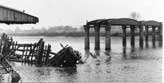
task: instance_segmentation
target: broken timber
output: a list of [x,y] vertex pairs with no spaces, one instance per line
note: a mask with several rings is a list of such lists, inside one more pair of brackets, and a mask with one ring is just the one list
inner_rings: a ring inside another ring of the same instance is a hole
[[18,42],[13,41],[12,37],[9,37],[5,34],[3,34],[1,38],[1,44],[0,42],[1,51],[4,52],[4,56],[10,61],[21,62],[30,64],[34,64],[38,66],[47,65],[45,66],[50,66],[67,67],[72,67],[76,66],[77,63],[81,63],[81,57],[79,52],[74,50],[72,47],[68,46],[61,46],[64,48],[57,53],[52,52],[51,49],[51,45],[45,45],[45,43],[42,38],[36,43],[32,44],[18,44]]

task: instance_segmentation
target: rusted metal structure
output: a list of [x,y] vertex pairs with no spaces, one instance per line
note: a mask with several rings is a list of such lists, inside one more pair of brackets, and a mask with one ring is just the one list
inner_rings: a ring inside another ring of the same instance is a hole
[[21,11],[11,8],[0,5],[0,23],[11,24],[32,24],[30,23],[35,24],[40,21],[39,20],[37,17],[36,17],[29,14],[25,13],[22,11]]
[[[130,37],[131,42],[130,40],[131,47],[132,49],[135,48],[135,28],[138,28],[139,30],[139,42],[140,48],[143,48],[144,43],[143,41],[145,37],[146,46],[147,46],[148,36],[149,35],[153,35],[152,36],[153,47],[155,47],[156,36],[158,36],[159,44],[161,47],[162,43],[162,24],[161,22],[153,21],[138,21],[133,19],[127,18],[120,18],[118,19],[100,19],[91,21],[86,23],[86,25],[84,25],[85,35],[85,49],[90,49],[89,34],[89,30],[90,28],[94,28],[95,32],[95,50],[99,50],[100,48],[100,28],[103,27],[105,28],[106,32],[105,46],[105,50],[111,50],[111,26],[121,26],[122,28],[122,42],[123,48],[126,48],[126,44],[127,44],[126,40],[127,34],[126,29],[129,28],[130,28],[130,33],[131,39]],[[150,34],[149,30],[148,29],[148,28],[152,28],[152,34]],[[145,27],[145,30],[144,29]],[[145,35],[144,33],[145,32]]]

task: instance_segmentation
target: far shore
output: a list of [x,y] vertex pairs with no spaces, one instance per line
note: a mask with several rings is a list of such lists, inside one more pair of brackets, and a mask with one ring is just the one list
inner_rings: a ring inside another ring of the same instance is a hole
[[[52,37],[84,37],[85,35],[85,33],[83,32],[73,32],[67,33],[69,32],[65,33],[34,33],[30,34],[16,33],[8,33],[8,35],[13,36],[39,36]],[[122,33],[116,32],[117,33],[112,33],[111,36],[114,37],[122,37]],[[100,37],[101,36],[105,37],[105,33],[100,33]],[[90,33],[90,37],[94,37],[94,33]],[[128,31],[127,36],[130,36],[130,34]],[[136,36],[140,34],[138,33],[135,34]]]

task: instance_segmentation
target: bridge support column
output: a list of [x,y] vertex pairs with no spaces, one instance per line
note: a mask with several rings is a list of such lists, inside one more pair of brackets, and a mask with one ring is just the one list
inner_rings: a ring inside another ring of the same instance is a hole
[[130,26],[131,34],[131,47],[134,51],[135,45],[135,26]]
[[123,48],[126,48],[126,26],[122,26],[123,33],[122,38],[122,42]]
[[147,26],[145,26],[145,44],[147,49],[149,45],[148,43],[149,33],[149,27]]
[[86,25],[85,27],[84,25],[85,35],[85,48],[86,50],[90,49],[89,34],[89,31],[90,27]]
[[105,27],[106,33],[105,46],[105,50],[111,50],[111,26],[107,26]]
[[154,49],[156,47],[155,42],[156,44],[156,27],[152,26],[152,45]]
[[143,29],[143,25],[140,25],[139,28],[139,44],[140,48],[143,48],[143,36],[144,38]]
[[96,26],[94,27],[95,31],[95,50],[100,50],[100,27],[99,26]]
[[162,30],[163,26],[162,28],[162,22],[160,27],[158,27],[158,32],[159,36],[158,40],[159,42],[159,46],[162,47],[162,41],[163,41],[162,37],[163,39],[162,34]]

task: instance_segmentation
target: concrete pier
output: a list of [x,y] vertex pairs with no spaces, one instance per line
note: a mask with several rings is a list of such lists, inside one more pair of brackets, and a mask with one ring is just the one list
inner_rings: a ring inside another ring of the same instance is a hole
[[[127,46],[127,45],[127,32],[129,32],[125,30],[130,27],[130,34],[129,33],[128,35],[130,35],[130,44],[133,51],[134,50],[136,46],[135,45],[135,36],[138,35],[139,35],[139,47],[143,49],[145,44],[146,49],[147,48],[149,47],[149,35],[151,35],[150,31],[148,30],[152,28],[152,46],[155,47],[156,36],[158,36],[159,46],[162,46],[162,23],[160,22],[155,21],[151,20],[147,21],[138,21],[133,19],[127,18],[120,18],[118,19],[99,19],[88,22],[87,23],[84,28],[85,32],[85,49],[90,49],[89,44],[89,28],[94,28],[95,34],[95,50],[100,50],[100,29],[101,27],[105,27],[105,50],[109,51],[110,49],[111,51],[111,26],[122,26],[122,35],[118,34],[120,36],[122,36],[122,46],[124,51],[123,51],[124,53]],[[158,32],[157,32],[155,28],[158,28]],[[139,29],[139,32],[134,30],[138,29],[137,30]],[[89,26],[91,27],[86,27]]]
[[111,26],[106,26],[105,28],[106,32],[105,41],[105,50],[111,50]]
[[163,27],[162,22],[161,24],[158,28],[158,34],[159,38],[158,39],[159,44],[158,44],[161,48],[163,44],[162,43],[163,39],[162,34],[163,29],[161,28]]
[[95,50],[100,50],[100,27],[99,26],[96,26],[94,27],[95,31]]
[[156,27],[154,26],[152,26],[152,45],[154,49],[156,47],[155,42],[156,44]]
[[135,26],[130,26],[130,31],[131,29],[130,33],[131,31],[131,48],[134,49],[135,47]]
[[149,27],[147,26],[145,26],[145,45],[147,49],[149,45],[148,43],[149,33]]
[[86,26],[84,26],[85,34],[85,47],[86,51],[88,49],[90,49],[90,44],[89,39],[90,41],[89,36],[89,28],[90,30],[89,26],[84,25]]
[[143,31],[144,26],[141,24],[140,23],[139,30],[139,44],[140,48],[143,48],[143,44],[144,44],[143,40],[144,36]]
[[123,48],[126,48],[126,26],[122,26],[122,32],[123,30],[122,38],[122,42]]

